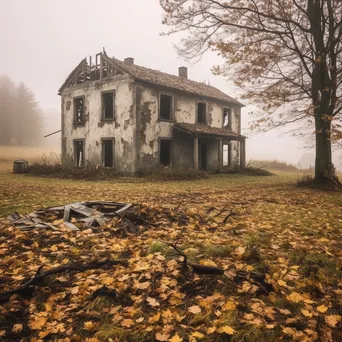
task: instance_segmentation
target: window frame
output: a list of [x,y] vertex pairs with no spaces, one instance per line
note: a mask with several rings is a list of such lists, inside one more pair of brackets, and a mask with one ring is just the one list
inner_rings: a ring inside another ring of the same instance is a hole
[[[107,168],[115,168],[115,138],[113,137],[103,137],[105,138],[101,138],[101,155],[102,159],[101,161],[102,167]],[[113,149],[112,154],[113,161],[112,166],[105,166],[105,160],[104,156],[105,154],[104,145],[104,141],[112,141],[112,145]]]
[[[228,107],[224,107],[223,110],[222,116],[223,116],[222,124],[222,128],[226,128],[225,127],[229,130],[232,130],[232,109]],[[224,124],[225,120],[224,121],[225,117],[225,113],[226,109],[228,112],[228,123],[227,128]]]
[[[101,92],[101,121],[114,121],[116,117],[115,103],[116,101],[116,93],[115,89],[111,89],[113,90],[108,90]],[[104,95],[112,93],[113,95],[113,117],[109,118],[106,118],[105,115],[105,108],[104,103],[105,103],[104,99]]]
[[[85,103],[85,95],[80,95],[82,96],[77,96],[73,97],[73,123],[76,124],[81,124],[85,122],[85,108],[86,110]],[[82,120],[76,120],[77,118],[76,108],[77,108],[75,104],[76,101],[80,99],[84,100],[83,101],[83,113]]]
[[[159,95],[158,112],[158,117],[159,121],[161,121],[172,122],[174,117],[174,97],[172,94],[164,92],[160,92]],[[170,116],[170,118],[168,119],[162,117],[161,114],[161,97],[163,96],[167,96],[171,98]]]
[[[208,107],[208,103],[203,101],[196,101],[196,124],[198,123],[202,124],[207,125],[207,121]],[[198,121],[199,107],[200,103],[202,105],[204,105],[205,109],[204,118],[204,122],[200,122]]]
[[[73,139],[73,147],[74,165],[75,167],[82,168],[85,166],[85,148],[86,144],[85,139]],[[83,165],[79,166],[77,162],[77,156],[76,151],[77,153],[75,146],[77,142],[82,142],[83,144]]]
[[[172,137],[160,137],[158,140],[158,165],[164,167],[172,167]],[[167,165],[165,165],[161,164],[161,145],[162,141],[170,141],[170,163]]]

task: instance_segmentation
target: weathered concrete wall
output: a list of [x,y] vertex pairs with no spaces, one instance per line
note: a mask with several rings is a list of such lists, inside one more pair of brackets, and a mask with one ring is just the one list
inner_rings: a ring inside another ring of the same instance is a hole
[[207,142],[207,170],[210,172],[214,172],[218,170],[219,168],[219,156],[218,152],[219,146],[219,140],[217,139],[208,139]]
[[188,134],[185,134],[174,129],[174,132],[172,142],[172,151],[173,155],[172,162],[172,166],[176,168],[193,168],[194,158],[193,154],[194,150],[194,141],[193,137]]
[[[74,162],[73,140],[78,139],[85,139],[85,159],[92,164],[102,164],[102,149],[101,138],[115,138],[114,157],[115,169],[120,172],[127,173],[135,173],[135,138],[136,118],[135,107],[133,104],[135,100],[134,81],[127,76],[119,76],[109,81],[101,81],[88,83],[86,86],[75,86],[64,90],[62,94],[62,155],[64,162]],[[115,90],[115,120],[102,120],[102,92]],[[85,96],[85,119],[84,123],[74,123],[74,97]]]
[[[199,96],[185,95],[182,93],[168,89],[162,89],[158,87],[144,83],[137,83],[136,88],[137,138],[136,145],[137,149],[137,161],[136,170],[139,172],[149,172],[158,167],[159,163],[159,138],[171,138],[173,133],[172,127],[174,122],[195,124],[197,113],[197,102],[203,102],[207,104],[207,123],[209,126],[223,128],[223,109],[228,107]],[[193,137],[185,137],[182,133],[174,136],[172,140],[172,162],[174,167],[193,167]],[[173,107],[172,120],[169,121],[159,120],[159,102],[160,94],[166,94],[173,97]],[[214,170],[218,170],[218,149],[219,145],[218,141],[212,142],[211,139],[208,148],[208,168]],[[240,134],[240,108],[231,107],[232,113],[232,130]],[[232,158],[237,167],[239,164],[239,143],[233,141]]]

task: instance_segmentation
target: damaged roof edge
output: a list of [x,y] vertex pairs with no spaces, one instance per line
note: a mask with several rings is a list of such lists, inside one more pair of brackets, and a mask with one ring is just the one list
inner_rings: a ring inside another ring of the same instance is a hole
[[[117,59],[108,57],[105,53],[100,53],[100,57],[107,63],[109,63],[121,72],[128,74],[136,80],[184,92],[185,93],[205,97],[223,103],[240,107],[246,107],[242,103],[226,94],[217,88],[209,85],[170,74],[157,70],[148,68],[134,64],[128,64]],[[85,57],[71,73],[60,88],[58,92],[59,96],[64,89],[69,87],[69,84],[79,71],[86,66],[88,66],[86,58]],[[100,80],[88,81],[91,82],[97,82]],[[114,78],[112,77],[108,77],[107,80]]]

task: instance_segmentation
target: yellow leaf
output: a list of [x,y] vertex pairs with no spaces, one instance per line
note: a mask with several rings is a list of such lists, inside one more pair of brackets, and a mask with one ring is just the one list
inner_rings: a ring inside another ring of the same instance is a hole
[[286,282],[282,280],[278,280],[278,284],[283,287],[287,287],[287,283]]
[[197,338],[202,339],[204,336],[205,335],[199,332],[195,332],[191,334],[191,336]]
[[215,327],[211,327],[207,329],[207,333],[210,334],[214,333],[216,331],[216,327],[214,326]]
[[182,339],[178,334],[175,334],[170,340],[169,338],[169,342],[179,342],[183,341],[183,337]]
[[240,255],[240,256],[244,254],[245,252],[245,248],[241,246],[237,247],[235,250],[235,254]]
[[313,316],[312,313],[311,314],[308,310],[302,309],[301,311],[305,317],[312,317]]
[[287,296],[287,299],[292,302],[299,303],[297,302],[303,301],[303,299],[302,295],[296,292],[292,292],[291,294]]
[[172,305],[179,305],[183,303],[183,300],[177,297],[173,297],[175,296],[171,297],[169,300],[169,303]]
[[149,305],[153,307],[160,306],[159,302],[155,299],[151,297],[147,297],[146,299]]
[[134,324],[132,319],[124,319],[121,323],[122,326],[125,327],[129,328]]
[[201,308],[199,306],[195,305],[196,306],[192,306],[188,308],[188,311],[194,314],[199,314],[201,312]]
[[214,261],[207,259],[201,259],[199,263],[202,265],[209,266],[211,266],[216,267],[217,265]]
[[163,333],[157,333],[155,336],[156,340],[159,341],[168,341],[169,335],[170,334],[165,333],[161,334]]
[[23,329],[23,325],[21,324],[14,324],[13,329],[12,327],[12,332],[16,333],[21,331]]
[[159,321],[160,317],[161,317],[161,313],[159,312],[157,313],[153,316],[149,318],[149,323],[154,323],[158,321]]
[[323,313],[325,313],[328,309],[328,307],[324,305],[321,305],[317,307],[317,311]]
[[222,311],[234,311],[236,308],[236,304],[232,301],[227,301],[222,307]]
[[90,331],[91,331],[96,327],[96,323],[95,323],[91,321],[87,321],[85,322],[84,323],[84,329]]
[[233,335],[235,331],[233,328],[227,325],[226,325],[224,326],[223,326],[217,329],[217,332],[220,333],[224,333],[229,335]]
[[29,323],[29,327],[33,330],[41,330],[45,324],[47,320],[47,318],[43,317],[37,317],[34,321],[30,321]]
[[342,316],[338,315],[327,315],[326,317],[325,315],[325,320],[328,325],[333,328],[336,327],[337,323],[340,321],[341,321]]

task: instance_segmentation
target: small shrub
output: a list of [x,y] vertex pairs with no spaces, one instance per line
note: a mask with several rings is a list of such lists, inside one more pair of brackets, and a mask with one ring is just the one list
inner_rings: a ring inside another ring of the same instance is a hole
[[308,174],[304,174],[301,178],[297,180],[297,186],[300,187],[311,187],[313,184],[314,180],[312,175]]

